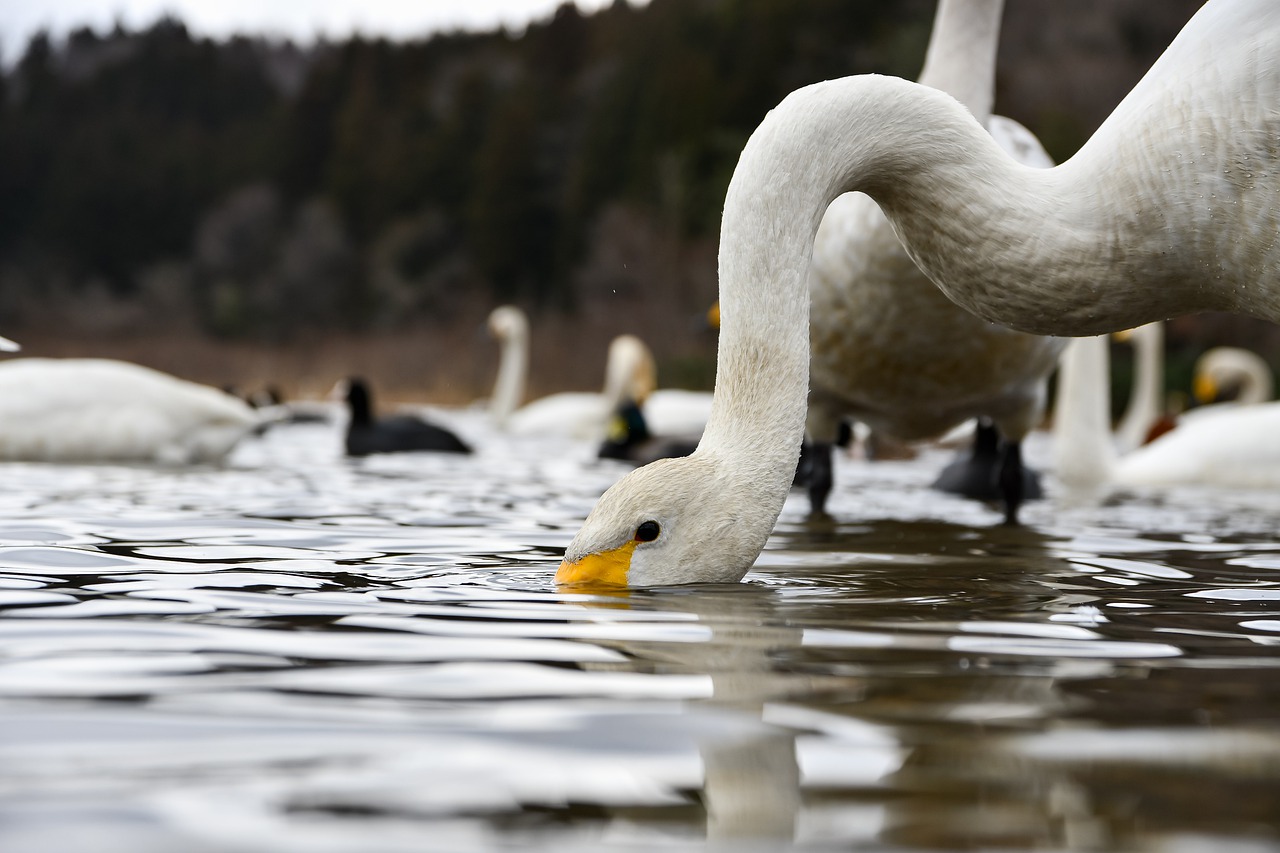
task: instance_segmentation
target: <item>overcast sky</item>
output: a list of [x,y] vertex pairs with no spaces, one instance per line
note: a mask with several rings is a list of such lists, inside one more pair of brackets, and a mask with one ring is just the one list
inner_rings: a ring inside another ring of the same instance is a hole
[[[291,36],[295,41],[310,42],[318,33],[337,40],[355,32],[404,38],[449,28],[490,29],[503,24],[518,28],[529,21],[548,17],[563,0],[0,0],[0,60],[9,65],[18,59],[31,35],[44,27],[57,37],[86,24],[101,32],[110,29],[118,19],[131,29],[144,28],[166,13],[173,13],[198,34],[222,37],[235,32]],[[574,0],[586,12],[608,4],[613,0]]]

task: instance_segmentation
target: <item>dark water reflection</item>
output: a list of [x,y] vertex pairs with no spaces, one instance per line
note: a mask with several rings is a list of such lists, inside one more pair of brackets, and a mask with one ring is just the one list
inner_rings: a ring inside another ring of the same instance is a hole
[[549,582],[559,554],[597,495],[621,470],[588,462],[585,447],[504,443],[465,420],[485,452],[473,460],[423,455],[343,462],[330,429],[288,427],[242,448],[229,468],[177,472],[143,468],[4,465],[0,505],[0,851],[364,851],[500,849],[1124,850],[1274,850],[1280,843],[1280,555],[1278,497],[1195,493],[1117,499],[1102,507],[1032,506],[1025,529],[996,527],[997,513],[923,490],[939,458],[871,466],[847,461],[830,523],[809,523],[796,502],[746,583],[597,596],[557,594]]

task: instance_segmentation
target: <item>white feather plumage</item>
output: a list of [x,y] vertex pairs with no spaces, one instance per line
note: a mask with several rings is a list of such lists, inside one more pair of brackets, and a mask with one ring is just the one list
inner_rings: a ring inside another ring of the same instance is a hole
[[103,359],[59,359],[26,358],[0,362],[0,459],[58,462],[150,462],[173,465],[221,461],[243,437],[262,422],[247,404],[217,389],[187,381],[135,364]]
[[1280,120],[1280,5],[1271,0],[1210,0],[1085,146],[1072,159],[1049,170],[1024,167],[1007,156],[963,106],[944,93],[902,80],[871,75],[818,83],[795,91],[767,116],[745,146],[726,196],[720,243],[721,330],[716,392],[710,421],[698,451],[685,460],[666,460],[634,471],[605,493],[566,552],[566,563],[628,545],[642,520],[660,520],[663,534],[635,547],[627,582],[633,585],[740,579],[758,556],[786,498],[804,429],[808,379],[808,273],[814,238],[824,209],[842,192],[863,191],[877,200],[913,259],[953,300],[989,320],[1040,334],[1100,334],[1184,313],[1216,308],[1280,320]]

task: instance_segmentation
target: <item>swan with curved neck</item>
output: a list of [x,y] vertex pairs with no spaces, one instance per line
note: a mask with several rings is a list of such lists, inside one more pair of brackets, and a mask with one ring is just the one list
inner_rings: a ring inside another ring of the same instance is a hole
[[[810,290],[811,359],[807,458],[811,510],[823,513],[832,481],[832,451],[840,423],[848,416],[864,422],[877,434],[912,441],[935,438],[975,416],[990,420],[1003,442],[991,453],[968,457],[936,482],[935,487],[987,498],[993,490],[1003,502],[1007,521],[1014,522],[1027,487],[1021,460],[1020,443],[1042,417],[1047,379],[1065,342],[1060,339],[1029,335],[982,321],[945,297],[907,255],[875,201],[860,192],[837,197],[825,213],[815,239]],[[991,114],[1003,0],[940,0],[919,83],[954,95],[1011,155],[1024,164],[1044,169],[1054,164],[1033,135],[1015,121]]]
[[1274,203],[1280,186],[1280,5],[1270,0],[1209,0],[1101,128],[1072,159],[1051,169],[1024,168],[1005,155],[965,108],[945,93],[901,80],[871,75],[812,84],[791,94],[766,117],[745,145],[725,198],[719,254],[721,327],[714,406],[699,449],[688,458],[659,461],[632,472],[604,493],[569,546],[556,578],[563,584],[649,585],[741,579],[761,551],[787,496],[804,428],[809,348],[807,279],[814,236],[825,208],[843,192],[862,190],[880,203],[912,258],[952,299],[989,320],[1041,334],[1099,334],[1193,311],[1218,308],[1280,321],[1280,212]]
[[[1194,370],[1194,392],[1197,399],[1204,403],[1213,403],[1223,392],[1233,392],[1232,405],[1253,405],[1271,400],[1274,393],[1274,375],[1268,363],[1259,355],[1249,350],[1235,347],[1216,347],[1204,352],[1197,360]],[[1206,411],[1214,406],[1207,406],[1195,411]]]

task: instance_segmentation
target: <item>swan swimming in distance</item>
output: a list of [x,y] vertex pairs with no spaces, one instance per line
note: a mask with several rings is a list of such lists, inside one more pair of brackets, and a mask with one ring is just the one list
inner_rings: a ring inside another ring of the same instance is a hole
[[1228,488],[1256,488],[1280,486],[1280,403],[1206,406],[1193,417],[1182,417],[1173,429],[1130,452],[1120,453],[1109,430],[1109,357],[1106,337],[1086,337],[1072,341],[1062,358],[1053,435],[1054,468],[1058,479],[1067,491],[1067,498],[1095,499],[1117,487],[1165,489],[1177,486],[1212,486]]
[[[1164,415],[1164,330],[1162,321],[1116,332],[1113,336],[1116,340],[1128,342],[1134,350],[1133,382],[1128,404],[1115,433],[1115,442],[1120,453],[1129,452],[1147,442],[1152,431]],[[1109,374],[1104,381],[1110,386]]]
[[220,462],[244,436],[263,424],[263,418],[244,402],[217,389],[184,380],[140,365],[108,359],[69,359],[23,358],[0,362],[0,459],[18,461],[71,462],[148,462],[173,465]]
[[619,335],[611,342],[606,361],[604,388],[602,392],[562,392],[548,395],[520,407],[526,389],[529,366],[529,325],[525,313],[515,306],[505,305],[494,309],[489,316],[489,329],[500,345],[499,369],[490,401],[490,415],[498,427],[517,435],[557,435],[585,439],[602,438],[612,412],[626,399],[643,401],[652,390],[656,373],[648,347],[633,335]]
[[492,310],[488,318],[488,328],[491,336],[499,342],[500,350],[498,370],[489,404],[490,418],[499,429],[507,429],[512,414],[519,406],[526,392],[528,364],[529,331],[527,315],[514,305],[502,305]]
[[[837,197],[824,214],[815,239],[810,282],[810,389],[806,452],[811,510],[822,513],[832,484],[832,451],[841,420],[848,415],[868,425],[873,433],[913,441],[935,438],[978,416],[986,420],[974,437],[975,452],[949,467],[933,486],[977,498],[1002,500],[1007,521],[1014,522],[1021,501],[1039,494],[1034,477],[1024,477],[1020,442],[1042,419],[1047,379],[1066,341],[1013,331],[970,314],[943,295],[908,256],[876,202],[861,192]],[[1025,165],[1044,168],[1054,165],[1034,136],[1015,121],[991,114],[1003,0],[940,0],[919,83],[953,94],[1013,157]],[[993,437],[998,445],[986,450]]]
[[721,328],[713,411],[700,445],[690,457],[658,461],[629,473],[604,493],[569,546],[556,576],[558,583],[632,586],[739,581],[756,559],[785,503],[805,427],[809,358],[808,274],[815,233],[826,206],[844,192],[863,191],[878,201],[915,263],[956,302],[989,320],[1041,335],[1095,335],[1199,310],[1226,310],[1280,321],[1280,72],[1280,4],[1270,0],[1210,0],[1188,23],[1153,67],[1073,158],[1048,170],[1024,167],[1005,154],[966,109],[946,93],[895,78],[867,74],[799,88],[768,114],[744,147],[725,198],[719,254]]
[[[1274,375],[1267,361],[1255,352],[1237,347],[1215,347],[1205,351],[1197,360],[1193,372],[1193,395],[1199,403],[1208,404],[1190,411],[1201,415],[1223,405],[1240,406],[1253,405],[1271,400],[1274,394]],[[1217,402],[1224,397],[1230,399],[1229,403]]]

